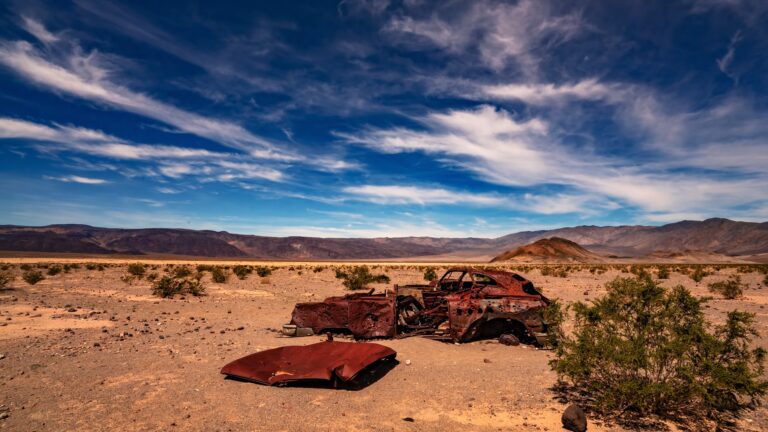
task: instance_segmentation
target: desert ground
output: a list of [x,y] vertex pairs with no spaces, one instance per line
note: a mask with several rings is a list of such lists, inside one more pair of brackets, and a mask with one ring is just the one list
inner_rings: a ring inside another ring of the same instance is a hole
[[[15,278],[0,294],[0,429],[9,431],[90,430],[312,431],[316,430],[429,431],[560,431],[560,416],[565,407],[550,389],[557,379],[547,364],[552,352],[527,346],[504,346],[493,340],[456,345],[417,337],[376,341],[397,351],[400,364],[377,382],[359,391],[293,387],[276,388],[225,379],[218,371],[225,363],[251,353],[289,344],[309,344],[325,339],[324,335],[289,339],[277,331],[288,321],[294,304],[346,293],[333,268],[345,263],[265,263],[275,268],[267,278],[252,274],[243,281],[230,274],[226,283],[213,283],[206,272],[207,296],[163,299],[152,296],[147,279],[125,280],[128,259],[98,261],[109,265],[102,270],[86,268],[84,258],[59,259],[59,263],[80,263],[78,267],[30,285],[22,280],[19,264],[51,263],[51,258],[4,258]],[[566,277],[542,276],[540,266],[526,266],[521,272],[548,296],[568,302],[591,300],[604,293],[604,284],[618,276],[630,276],[614,268],[602,274],[590,273],[588,265],[571,269]],[[768,350],[768,289],[762,285],[764,275],[755,272],[740,274],[748,287],[742,300],[711,300],[706,313],[713,322],[721,322],[726,311],[738,309],[756,313],[762,337],[755,342]],[[386,273],[393,283],[423,283],[423,264],[369,263],[375,273]],[[708,296],[707,285],[737,272],[736,267],[710,266],[713,273],[697,284],[688,276],[673,272],[663,286],[683,284],[698,296]],[[764,407],[748,413],[738,422],[742,431],[768,430],[768,410]],[[590,418],[590,431],[624,430],[613,422]],[[150,260],[148,272],[161,272],[170,261]],[[388,288],[390,284],[373,284],[378,291]],[[440,275],[448,264],[435,264]],[[175,259],[174,264],[195,264]],[[232,262],[206,263],[229,266]]]

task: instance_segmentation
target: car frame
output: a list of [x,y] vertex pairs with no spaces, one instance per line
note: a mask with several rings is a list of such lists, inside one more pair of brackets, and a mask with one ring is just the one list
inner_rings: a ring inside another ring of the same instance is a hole
[[542,313],[550,301],[536,290],[532,282],[513,272],[472,267],[455,267],[447,270],[441,278],[426,285],[395,285],[393,289],[376,295],[372,291],[328,298],[321,302],[298,303],[294,308],[290,324],[284,325],[284,333],[290,335],[329,333],[346,333],[360,339],[403,337],[419,335],[435,339],[460,342],[497,337],[503,334],[514,334],[521,342],[545,344],[547,327]]

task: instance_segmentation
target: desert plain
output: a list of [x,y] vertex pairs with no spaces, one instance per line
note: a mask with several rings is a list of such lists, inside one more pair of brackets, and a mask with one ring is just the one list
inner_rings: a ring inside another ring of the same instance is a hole
[[[270,266],[273,273],[263,278],[254,273],[241,281],[230,272],[226,283],[213,283],[209,271],[204,277],[206,296],[163,299],[151,295],[151,283],[144,278],[128,280],[127,265],[137,259],[3,258],[14,279],[0,295],[0,430],[19,431],[191,430],[196,431],[558,431],[565,406],[551,389],[557,379],[547,363],[554,357],[550,351],[525,345],[505,346],[492,339],[457,345],[418,337],[374,341],[397,350],[398,365],[380,380],[359,391],[296,387],[271,387],[225,379],[219,372],[225,363],[251,353],[285,345],[308,344],[324,340],[325,336],[284,338],[278,330],[289,321],[294,304],[347,293],[333,268],[361,263],[275,262],[245,264]],[[705,310],[712,323],[722,322],[727,311],[737,309],[755,313],[760,336],[753,343],[768,350],[768,287],[763,286],[763,275],[735,265],[717,264],[706,267],[712,273],[697,283],[689,275],[673,272],[659,283],[667,287],[682,284],[698,296],[712,296],[706,285],[738,273],[746,287],[744,298],[728,301],[714,296]],[[569,265],[566,277],[542,275],[542,265],[513,266],[500,264],[501,268],[513,268],[531,281],[547,296],[567,303],[594,299],[605,293],[604,284],[614,278],[632,276],[613,264],[603,274],[587,265]],[[383,262],[366,264],[375,272],[388,274],[392,283],[370,285],[379,292],[394,284],[423,283],[425,263]],[[29,286],[21,277],[20,265],[43,266],[53,262],[78,266]],[[755,431],[768,430],[768,409],[760,407],[745,414],[737,423],[738,430]],[[162,274],[168,264],[195,266],[201,261],[147,260],[147,271]],[[614,421],[590,418],[589,431],[626,430]],[[86,268],[85,262],[106,264],[103,270]],[[651,429],[679,430],[675,424],[662,424]],[[452,264],[433,264],[439,275]],[[204,261],[208,264],[231,266],[236,262]]]

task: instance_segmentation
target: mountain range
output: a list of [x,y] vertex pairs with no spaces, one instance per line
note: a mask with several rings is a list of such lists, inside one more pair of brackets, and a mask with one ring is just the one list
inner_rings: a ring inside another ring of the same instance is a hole
[[423,237],[359,238],[274,237],[236,234],[220,231],[161,228],[131,229],[102,228],[83,225],[53,225],[37,227],[28,226],[0,225],[0,251],[94,254],[164,255],[198,257],[244,258],[291,260],[377,259],[416,258],[423,259],[449,257],[470,260],[488,260],[492,257],[542,239],[556,237],[574,242],[592,252],[611,257],[633,257],[694,251],[733,256],[749,256],[768,254],[768,223],[742,222],[719,218],[700,221],[685,221],[659,226],[581,226],[544,230],[519,232],[496,238],[445,238]]

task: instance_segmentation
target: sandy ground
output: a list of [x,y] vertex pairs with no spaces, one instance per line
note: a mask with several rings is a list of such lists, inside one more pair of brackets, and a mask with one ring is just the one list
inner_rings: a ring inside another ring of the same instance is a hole
[[[0,295],[0,371],[0,429],[9,431],[78,430],[324,431],[328,430],[417,431],[558,431],[563,408],[549,389],[556,381],[547,364],[553,354],[526,346],[508,347],[491,340],[458,345],[418,338],[378,341],[396,350],[401,363],[379,381],[360,391],[307,388],[275,388],[223,379],[218,370],[227,362],[251,353],[283,345],[315,343],[324,337],[284,338],[275,330],[288,321],[294,303],[344,293],[331,268],[315,274],[315,262],[300,270],[284,264],[266,279],[254,274],[244,281],[231,276],[225,284],[213,284],[206,275],[207,297],[161,300],[151,296],[149,281],[127,283],[119,279],[127,273],[124,264],[101,271],[80,269],[50,277],[31,287],[18,277]],[[603,292],[603,284],[622,273],[614,270],[598,276],[585,271],[571,273],[567,278],[545,277],[535,268],[524,275],[550,296],[570,302],[594,298]],[[750,285],[743,300],[713,300],[706,311],[712,320],[721,321],[726,311],[736,308],[756,313],[763,337],[757,343],[768,349],[768,288],[761,288],[762,275],[752,273],[741,276]],[[723,269],[698,284],[675,272],[664,285],[684,284],[698,295],[708,295],[706,284],[733,274],[734,269]],[[381,267],[395,283],[422,283],[422,270],[415,267],[399,268]],[[768,408],[746,413],[739,426],[741,430],[768,430]],[[616,425],[592,421],[589,431],[623,430]]]

